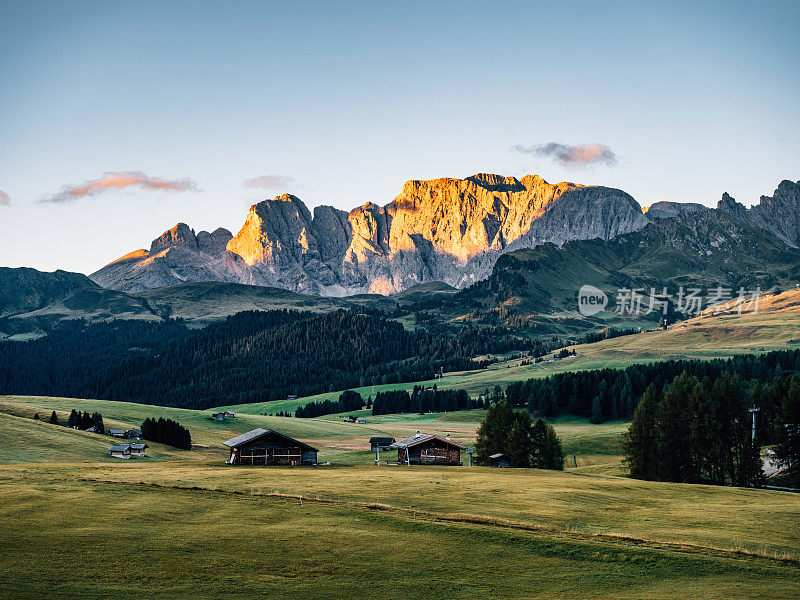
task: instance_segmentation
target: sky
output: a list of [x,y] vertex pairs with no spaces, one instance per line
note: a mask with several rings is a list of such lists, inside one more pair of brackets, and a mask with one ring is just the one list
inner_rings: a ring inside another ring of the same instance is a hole
[[482,171],[517,176],[535,172],[551,182],[566,181],[622,188],[644,206],[663,200],[715,204],[726,191],[747,206],[772,193],[782,179],[800,179],[800,2],[787,2],[242,2],[111,2],[0,0],[0,266],[91,272],[150,241],[181,220],[198,231],[223,227],[237,233],[251,204],[289,191],[312,207],[325,203],[346,210],[369,201],[382,205],[394,199],[406,180],[469,176]]

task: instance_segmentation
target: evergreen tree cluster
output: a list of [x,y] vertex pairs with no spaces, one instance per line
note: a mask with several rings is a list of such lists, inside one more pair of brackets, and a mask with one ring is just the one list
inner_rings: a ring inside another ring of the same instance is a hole
[[105,432],[102,415],[98,411],[90,414],[88,411],[82,412],[73,409],[68,418],[66,426],[72,428],[77,428],[83,430],[85,430],[95,426],[95,432],[101,434]]
[[431,388],[425,388],[415,385],[411,394],[404,390],[396,390],[377,393],[372,405],[372,415],[407,413],[447,412],[465,410],[483,407],[472,399],[465,390],[438,390],[435,385]]
[[714,378],[706,376],[701,380],[685,371],[663,387],[652,384],[647,388],[636,410],[624,443],[627,465],[632,477],[646,480],[744,486],[758,486],[763,482],[762,465],[758,442],[752,440],[751,429],[752,418],[748,410],[750,404],[746,387],[737,374],[726,371]]
[[301,418],[311,418],[329,414],[333,414],[352,411],[358,411],[362,409],[363,404],[361,395],[357,392],[350,390],[345,390],[339,397],[339,401],[333,401],[327,400],[320,402],[310,402],[297,408],[294,416]]
[[190,450],[192,445],[191,438],[189,430],[173,420],[161,418],[147,418],[142,424],[141,429],[143,438],[147,440],[160,443],[181,449]]
[[561,373],[545,378],[511,383],[506,387],[505,396],[512,406],[528,408],[530,412],[544,418],[556,416],[562,412],[589,418],[594,424],[610,420],[632,418],[636,405],[648,386],[654,385],[658,390],[684,371],[702,381],[705,377],[716,381],[725,371],[738,374],[752,405],[760,408],[759,418],[764,426],[766,438],[761,442],[774,443],[781,402],[786,393],[788,382],[787,375],[800,372],[800,350],[783,350],[760,354],[740,355],[729,359],[699,360],[674,360],[630,366],[624,369],[607,369]]
[[45,338],[11,344],[0,344],[0,394],[22,394],[85,397],[200,409],[216,406],[284,399],[290,394],[305,396],[341,389],[428,379],[437,371],[470,370],[486,366],[471,357],[525,347],[531,343],[514,337],[497,328],[464,327],[455,332],[407,331],[401,324],[380,314],[367,314],[360,310],[338,311],[325,314],[282,310],[243,312],[199,330],[190,330],[177,320],[159,323],[117,321],[87,325],[81,322],[62,325]]
[[528,410],[514,410],[508,402],[500,402],[489,409],[478,430],[475,448],[477,463],[483,465],[490,465],[490,456],[499,453],[505,454],[510,459],[512,467],[533,468],[563,470],[564,454],[559,440],[552,426],[541,419],[532,424]]

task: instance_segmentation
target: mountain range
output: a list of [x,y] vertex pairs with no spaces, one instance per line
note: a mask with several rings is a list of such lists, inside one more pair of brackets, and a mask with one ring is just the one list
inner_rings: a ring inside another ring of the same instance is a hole
[[[225,229],[195,233],[186,223],[179,223],[152,241],[149,248],[132,251],[89,276],[104,288],[132,292],[190,282],[216,281],[275,287],[303,293],[327,296],[345,296],[364,293],[391,294],[424,282],[441,281],[460,289],[488,277],[498,257],[512,251],[552,243],[559,247],[572,240],[609,239],[642,229],[651,221],[708,210],[703,205],[662,201],[644,209],[628,194],[618,189],[569,183],[550,184],[536,174],[518,178],[479,173],[467,178],[407,182],[398,196],[384,207],[369,202],[347,212],[328,206],[317,206],[312,214],[300,199],[287,193],[251,206],[244,224],[235,236]],[[725,194],[718,209],[771,234],[791,248],[800,245],[800,196],[797,183],[783,180],[772,197],[763,196],[760,203],[749,210]]]
[[467,178],[407,182],[396,198],[383,207],[368,202],[347,212],[328,206],[317,206],[312,214],[300,199],[288,193],[252,206],[241,229],[235,236],[225,229],[195,234],[185,223],[179,223],[154,240],[148,249],[135,250],[89,276],[103,287],[130,292],[194,281],[222,281],[278,287],[294,291],[329,296],[342,296],[360,293],[393,293],[424,282],[442,281],[459,289],[488,276],[498,255],[520,248],[533,247],[548,242],[561,244],[572,239],[609,238],[642,228],[649,221],[638,204],[628,193],[612,188],[566,183],[550,184],[534,174],[518,179],[481,173]]
[[564,183],[552,185],[533,175],[519,179],[478,174],[472,178],[408,182],[401,195],[383,208],[368,203],[347,213],[330,207],[316,207],[313,217],[297,197],[285,195],[253,205],[237,236],[223,229],[196,234],[182,222],[155,239],[148,250],[136,250],[87,277],[76,273],[0,268],[0,337],[45,333],[63,319],[107,320],[118,319],[161,320],[175,316],[202,325],[241,311],[289,308],[321,312],[360,305],[398,315],[427,311],[427,318],[452,324],[475,320],[535,327],[537,334],[567,334],[596,327],[601,323],[581,318],[575,310],[575,293],[582,285],[591,284],[611,294],[618,288],[721,284],[726,286],[768,289],[794,287],[800,278],[800,182],[782,181],[774,193],[748,209],[725,193],[715,209],[690,203],[659,202],[643,210],[629,194],[611,188]]

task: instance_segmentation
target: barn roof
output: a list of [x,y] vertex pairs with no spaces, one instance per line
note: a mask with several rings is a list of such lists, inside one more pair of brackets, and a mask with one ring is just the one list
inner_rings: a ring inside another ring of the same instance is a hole
[[124,452],[130,449],[130,444],[124,444],[120,445],[115,445],[108,448],[109,451],[114,452]]
[[314,451],[318,451],[318,450],[300,441],[270,429],[261,428],[257,428],[253,430],[230,439],[223,442],[223,444],[229,447],[235,447],[243,445],[269,434],[273,434],[278,436],[305,448]]
[[385,443],[390,444],[394,442],[395,442],[395,438],[389,437],[385,437],[375,436],[370,438],[369,442],[370,444]]
[[137,443],[135,444],[130,444],[129,447],[134,450],[142,450],[149,447],[146,443]]
[[465,447],[435,435],[429,434],[415,434],[415,435],[396,442],[392,444],[393,447],[402,448],[407,448],[435,439],[452,446],[462,449],[466,449]]

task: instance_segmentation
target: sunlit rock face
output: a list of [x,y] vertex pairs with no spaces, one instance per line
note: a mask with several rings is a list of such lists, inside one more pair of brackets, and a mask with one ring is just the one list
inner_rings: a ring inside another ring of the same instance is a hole
[[195,234],[181,223],[152,242],[150,252],[117,260],[90,276],[103,286],[129,291],[190,281],[216,280],[282,287],[296,291],[327,295],[343,295],[366,292],[388,294],[426,281],[442,281],[460,288],[488,275],[497,257],[505,251],[550,242],[561,244],[572,239],[609,238],[642,228],[649,221],[633,198],[617,189],[568,183],[550,184],[534,174],[520,179],[480,173],[469,178],[406,182],[400,195],[383,207],[368,202],[347,212],[328,206],[315,207],[313,216],[299,198],[286,194],[251,206],[242,229],[233,238],[226,230]]

